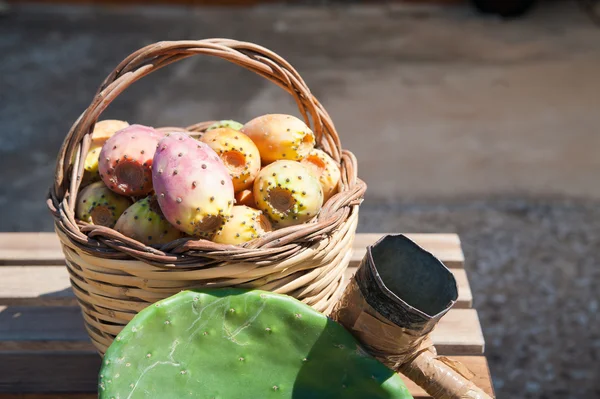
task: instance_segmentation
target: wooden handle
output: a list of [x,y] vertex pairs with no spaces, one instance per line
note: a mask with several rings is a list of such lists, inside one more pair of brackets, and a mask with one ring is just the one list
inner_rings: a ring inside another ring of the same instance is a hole
[[434,398],[439,399],[492,399],[489,395],[479,388],[465,376],[459,372],[460,364],[450,364],[441,360],[432,351],[423,351],[413,360],[400,366],[399,370],[423,389]]

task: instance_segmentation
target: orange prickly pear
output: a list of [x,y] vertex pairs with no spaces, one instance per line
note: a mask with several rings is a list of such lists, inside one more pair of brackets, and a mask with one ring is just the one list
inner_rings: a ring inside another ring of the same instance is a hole
[[205,132],[200,139],[215,151],[219,156],[228,170],[232,180],[235,192],[251,187],[260,170],[261,164],[260,155],[256,146],[249,137],[238,131],[228,127],[223,127],[210,130]]
[[256,118],[245,124],[241,130],[244,133],[257,145],[263,165],[279,160],[287,160],[298,161],[307,156],[310,151],[314,148],[315,142],[315,138],[314,134],[308,126],[302,121],[294,116],[279,114],[268,114]]
[[300,162],[305,166],[318,178],[323,190],[324,197],[324,201],[326,201],[336,192],[341,175],[340,170],[337,164],[328,154],[321,150],[317,149],[314,149]]
[[253,193],[253,191],[249,189],[248,189],[237,192],[235,195],[236,204],[239,205],[244,205],[253,208],[257,208]]

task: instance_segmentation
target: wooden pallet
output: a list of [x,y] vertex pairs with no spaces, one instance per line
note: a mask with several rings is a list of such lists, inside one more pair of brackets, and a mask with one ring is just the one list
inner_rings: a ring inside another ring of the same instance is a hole
[[[97,397],[96,388],[100,360],[86,334],[80,312],[71,290],[62,252],[57,237],[52,233],[0,233],[0,399],[18,398],[25,399],[91,399]],[[463,363],[475,374],[474,381],[489,394],[494,395],[487,362],[484,356],[484,340],[476,310],[472,308],[472,297],[466,273],[463,268],[464,260],[459,238],[453,234],[409,234],[411,238],[423,247],[438,256],[453,272],[459,285],[459,296],[457,304],[440,322],[431,335],[439,353],[450,357]],[[358,234],[354,244],[354,251],[348,274],[352,275],[365,252],[366,246],[375,242],[381,234]],[[425,398],[430,397],[418,387],[405,379],[414,398]]]

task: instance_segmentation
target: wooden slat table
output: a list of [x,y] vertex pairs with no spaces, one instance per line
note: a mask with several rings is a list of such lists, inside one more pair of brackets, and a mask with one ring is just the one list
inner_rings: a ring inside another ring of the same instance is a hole
[[[96,385],[100,359],[89,340],[84,328],[81,314],[71,290],[68,276],[59,242],[54,233],[0,233],[0,399],[18,398],[23,399],[89,399],[97,397]],[[488,393],[494,395],[487,362],[484,356],[484,340],[476,310],[472,308],[472,296],[464,267],[464,258],[459,238],[453,234],[407,234],[417,243],[437,256],[451,269],[459,284],[459,298],[455,306],[440,322],[432,334],[432,338],[440,354],[448,356],[465,364],[475,375],[474,381]],[[364,254],[366,246],[375,242],[381,234],[358,234],[354,244],[354,250],[348,275],[353,274]],[[418,387],[404,379],[415,399],[430,397]]]

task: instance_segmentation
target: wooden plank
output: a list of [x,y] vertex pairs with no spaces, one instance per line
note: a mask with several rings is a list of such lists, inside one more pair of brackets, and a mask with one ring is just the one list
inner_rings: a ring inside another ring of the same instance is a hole
[[[63,266],[47,266],[43,267],[33,266],[2,266],[0,270],[0,306],[76,306],[77,303],[71,289],[67,269]],[[451,269],[457,281],[459,292],[459,296],[455,308],[470,308],[472,304],[472,295],[466,274],[465,269]],[[346,274],[348,278],[355,273],[357,266],[349,267]]]
[[76,306],[77,302],[70,286],[69,275],[65,266],[47,266],[43,267],[35,266],[2,266],[0,269],[0,306]]
[[[56,233],[0,233],[0,265],[64,265],[64,258]],[[456,234],[405,234],[411,239],[438,257],[450,268],[463,268],[464,259],[459,238]],[[383,234],[357,234],[353,245],[354,250],[351,260],[351,265],[357,265],[364,256],[367,245],[371,245],[380,238]]]
[[0,264],[19,265],[60,265],[64,264],[64,256],[58,238],[55,233],[39,233],[0,233]]
[[[88,338],[80,312],[79,307],[0,307],[0,351],[51,351],[55,350],[70,351],[95,351]],[[433,341],[438,349],[438,353],[445,355],[478,355],[483,353],[484,341],[476,310],[472,309],[452,309],[440,322],[431,335]]]
[[[48,355],[48,353],[10,354],[0,353],[0,399],[93,399],[97,398],[96,388],[98,371],[100,364],[100,359],[97,354],[65,353]],[[473,381],[487,393],[493,396],[493,391],[487,362],[484,356],[457,356],[450,358],[461,362],[475,374]],[[405,383],[414,398],[430,398],[427,394],[419,387],[403,376]]]

